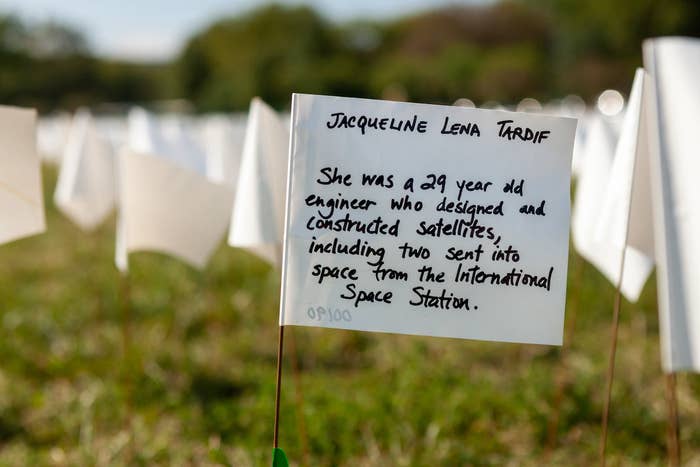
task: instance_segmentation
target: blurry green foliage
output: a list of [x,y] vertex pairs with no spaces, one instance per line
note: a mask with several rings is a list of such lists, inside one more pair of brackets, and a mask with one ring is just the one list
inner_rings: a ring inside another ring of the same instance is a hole
[[195,36],[186,47],[179,61],[185,95],[205,110],[225,110],[246,108],[252,96],[259,95],[274,106],[288,106],[291,90],[298,92],[337,93],[347,94],[357,87],[356,82],[361,81],[362,70],[357,67],[357,61],[336,30],[308,7],[289,8],[278,6],[269,6],[240,17],[217,22],[205,31]]
[[84,105],[97,105],[107,102],[125,102],[144,101],[168,97],[175,88],[171,78],[174,74],[168,65],[145,65],[101,60],[91,55],[83,38],[79,33],[67,27],[51,23],[42,23],[29,26],[12,17],[0,17],[0,103],[37,107],[41,111],[50,111],[58,108],[71,109]]
[[628,89],[636,66],[641,65],[641,43],[645,38],[662,35],[700,35],[700,3],[696,0],[542,0],[505,0],[501,2],[439,8],[388,21],[353,21],[339,24],[327,20],[310,7],[267,5],[232,18],[222,18],[192,36],[172,64],[134,64],[101,60],[91,55],[82,36],[69,28],[55,23],[25,24],[12,17],[0,17],[0,103],[30,105],[46,110],[112,102],[136,102],[178,98],[189,99],[199,111],[244,110],[256,94],[279,109],[288,108],[291,92],[302,92],[448,103],[465,96],[479,103],[492,100],[511,103],[527,96],[548,99],[575,92],[590,100],[606,87]]

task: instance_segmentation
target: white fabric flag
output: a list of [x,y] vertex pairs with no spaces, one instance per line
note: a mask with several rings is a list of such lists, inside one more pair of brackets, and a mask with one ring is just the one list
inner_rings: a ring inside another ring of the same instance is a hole
[[289,122],[261,100],[255,97],[251,103],[241,165],[228,242],[231,246],[249,249],[273,264],[279,266],[281,261],[281,245],[283,239],[289,139]]
[[238,181],[239,173],[246,130],[246,118],[241,116],[211,115],[202,118],[199,123],[198,134],[206,155],[206,169],[208,178],[219,183],[224,183],[234,186]]
[[45,228],[45,223],[40,164],[36,146],[36,112],[32,110],[0,106],[0,192],[0,244],[43,232]]
[[600,207],[610,175],[617,138],[613,123],[605,117],[599,114],[592,118],[588,130],[586,145],[586,153],[582,160],[575,193],[572,217],[572,233],[573,245],[577,252],[588,261],[592,263],[607,276],[619,273],[619,262],[607,261],[607,255],[601,253],[595,239],[595,234]]
[[572,158],[572,176],[577,178],[580,174],[582,164],[585,157],[586,149],[587,135],[592,117],[589,113],[584,113],[578,120]]
[[499,341],[560,345],[562,341],[569,242],[571,158],[576,124],[575,119],[489,110],[371,100],[294,94],[280,316],[281,325],[297,325]]
[[79,110],[74,117],[67,141],[54,196],[55,203],[60,210],[83,230],[90,231],[99,226],[112,211],[115,205],[115,155],[114,148],[110,141],[98,131],[95,121],[88,110]]
[[590,213],[597,226],[594,233],[594,241],[589,252],[592,261],[613,284],[617,285],[619,281],[621,262],[624,261],[621,290],[627,299],[636,302],[654,266],[653,235],[653,224],[650,206],[647,141],[645,133],[640,133],[640,129],[644,126],[642,115],[644,98],[644,70],[638,69],[636,73],[606,187],[602,191],[602,199],[598,206],[590,206]]
[[66,113],[60,113],[55,115],[39,118],[37,125],[37,148],[41,159],[52,164],[60,164],[67,140],[71,125],[72,119],[70,115]]
[[698,146],[700,97],[700,39],[669,37],[644,42],[644,63],[652,82],[652,98],[649,107],[650,165],[655,227],[654,235],[658,270],[657,274],[662,365],[666,372],[685,370],[700,371],[700,243],[700,188],[698,182],[700,163]]
[[146,153],[132,147],[126,148],[119,154],[118,172],[119,214],[117,229],[116,265],[122,271],[128,270],[128,252],[146,250],[165,253],[176,257],[197,268],[203,268],[223,236],[229,223],[230,208],[234,193],[230,186],[214,182],[206,178],[201,148],[191,151],[193,138],[184,133],[184,126],[169,135],[164,134],[150,116],[137,113],[138,118],[129,120],[129,141],[145,145],[139,149],[150,148]]
[[95,125],[99,134],[111,144],[113,148],[118,149],[124,146],[127,141],[127,122],[125,118],[120,116],[99,116],[94,117]]
[[183,117],[167,116],[157,118],[141,108],[134,108],[128,114],[128,147],[138,153],[155,154],[168,159],[181,166],[202,174],[206,174],[206,157],[204,151],[197,143],[194,137],[186,127]]

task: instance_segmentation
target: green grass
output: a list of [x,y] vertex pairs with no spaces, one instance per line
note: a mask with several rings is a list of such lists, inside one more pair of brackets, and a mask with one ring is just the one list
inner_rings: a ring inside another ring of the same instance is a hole
[[[270,464],[276,359],[278,278],[271,268],[248,253],[222,245],[203,274],[165,256],[143,253],[132,255],[129,282],[131,300],[130,353],[123,352],[125,310],[120,292],[126,286],[113,265],[114,220],[92,235],[80,232],[53,208],[50,195],[55,182],[55,170],[45,170],[48,233],[0,247],[0,465],[215,465],[254,466]],[[297,349],[304,412],[300,415],[289,347],[285,359],[280,440],[293,465],[327,466],[595,465],[597,457],[613,289],[592,267],[571,256],[567,322],[576,309],[576,325],[563,374],[559,348],[290,327]],[[660,371],[654,285],[651,280],[637,305],[623,304],[609,443],[609,465],[662,465],[666,464],[664,380]],[[695,375],[680,375],[679,387],[683,456],[686,463],[700,465],[700,407],[697,396],[700,382]],[[567,383],[562,404],[556,449],[546,452],[547,428],[555,393],[555,379],[562,377]]]

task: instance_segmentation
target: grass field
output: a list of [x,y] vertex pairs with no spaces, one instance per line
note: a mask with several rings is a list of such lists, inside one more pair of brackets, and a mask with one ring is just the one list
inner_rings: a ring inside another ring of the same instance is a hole
[[[92,234],[81,233],[54,209],[51,200],[56,171],[45,170],[48,233],[0,247],[0,465],[220,465],[251,466],[270,465],[276,356],[278,277],[269,266],[247,253],[222,245],[203,274],[165,256],[143,253],[132,255],[128,284],[113,267],[114,221]],[[562,355],[559,348],[290,327],[298,354],[299,378],[293,378],[289,346],[284,368],[281,443],[294,465],[329,466],[596,465],[614,289],[598,273],[571,253],[566,326],[575,322],[569,349]],[[610,465],[666,465],[664,381],[660,369],[654,283],[650,281],[638,305],[623,304],[608,450]],[[683,458],[687,465],[700,465],[700,380],[694,375],[678,376]],[[547,450],[548,424],[559,377],[566,382],[555,449]],[[124,291],[130,291],[131,308],[123,307]],[[123,353],[125,339],[132,351]]]

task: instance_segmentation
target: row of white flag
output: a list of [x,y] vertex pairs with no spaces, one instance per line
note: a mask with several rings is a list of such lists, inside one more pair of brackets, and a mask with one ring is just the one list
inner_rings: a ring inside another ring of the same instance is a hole
[[256,98],[252,103],[248,121],[223,116],[211,117],[198,123],[198,131],[183,117],[158,118],[139,108],[133,109],[122,124],[116,119],[103,120],[94,118],[85,109],[74,116],[65,145],[54,200],[59,209],[84,230],[94,230],[118,207],[116,263],[120,270],[128,270],[128,252],[143,250],[159,251],[179,258],[198,268],[203,267],[230,225],[229,239],[230,245],[252,249],[271,262],[278,263],[284,211],[288,125],[285,118]]
[[[253,99],[247,118],[221,116],[189,121],[180,117],[156,117],[139,108],[131,111],[126,120],[93,118],[88,111],[80,111],[73,117],[60,160],[60,172],[54,199],[58,207],[84,230],[94,229],[117,208],[116,265],[127,271],[129,251],[150,250],[171,254],[197,267],[203,267],[228,228],[229,245],[250,249],[274,264],[280,264],[283,235],[289,135],[289,121],[258,99]],[[699,129],[695,113],[700,107],[700,40],[665,38],[644,42],[644,70],[637,71],[623,120],[590,113],[580,120],[572,169],[578,180],[572,219],[572,233],[575,249],[616,285],[622,278],[621,290],[630,301],[636,301],[655,264],[657,269],[663,368],[667,371],[700,370],[700,287],[694,287],[699,280],[700,248],[694,244],[700,237],[700,191],[694,177],[700,174],[695,139]],[[34,112],[7,108],[0,111],[0,140],[4,142],[0,183],[4,193],[0,198],[0,244],[44,230],[39,163],[34,144]],[[55,144],[56,132],[48,126],[38,144]]]
[[631,302],[637,300],[651,272],[656,264],[662,367],[668,372],[685,370],[700,371],[700,250],[700,187],[695,180],[700,174],[700,155],[696,141],[700,128],[697,112],[700,108],[700,40],[684,38],[663,38],[646,41],[643,48],[645,70],[637,70],[623,121],[618,134],[615,123],[598,118],[588,129],[586,149],[579,168],[577,188],[572,219],[572,236],[576,250],[606,276]]

